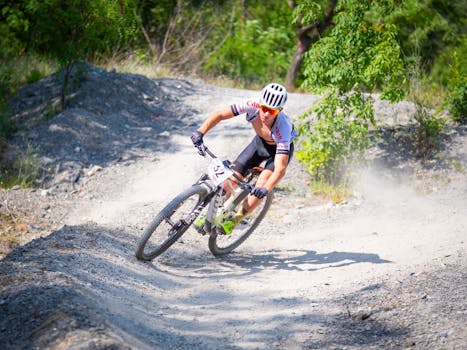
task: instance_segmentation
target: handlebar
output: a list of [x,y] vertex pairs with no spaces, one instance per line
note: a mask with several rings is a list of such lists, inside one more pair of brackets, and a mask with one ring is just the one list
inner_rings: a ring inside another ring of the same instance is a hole
[[[211,158],[213,159],[218,158],[214,153],[212,153],[204,143],[202,143],[194,146],[198,149],[198,153],[202,156],[204,157],[207,155]],[[244,181],[244,179],[235,172],[233,172],[232,176],[237,180],[240,187],[244,189],[248,189],[249,191],[253,191],[253,186],[248,183]],[[227,161],[222,162],[231,169],[232,169],[231,163],[227,164],[225,163],[229,161]]]
[[206,154],[210,156],[212,159],[217,158],[217,156],[212,153],[205,145],[206,144],[202,143],[194,146],[198,149],[198,153],[205,158]]

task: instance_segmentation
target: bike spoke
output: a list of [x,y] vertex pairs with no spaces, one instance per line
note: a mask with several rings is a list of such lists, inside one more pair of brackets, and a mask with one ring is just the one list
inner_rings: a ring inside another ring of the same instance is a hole
[[230,234],[223,234],[220,229],[213,235],[211,235],[209,243],[209,248],[214,255],[223,255],[229,253],[243,242],[253,231],[262,219],[263,218],[271,203],[272,197],[264,199],[256,209],[251,214],[246,217],[239,223],[236,226]]

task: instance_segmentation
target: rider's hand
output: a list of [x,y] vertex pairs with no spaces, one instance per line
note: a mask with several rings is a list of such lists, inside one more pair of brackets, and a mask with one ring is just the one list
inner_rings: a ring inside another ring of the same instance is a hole
[[203,142],[203,138],[204,134],[197,130],[196,130],[192,133],[191,138],[191,139],[194,145],[196,146],[200,146]]
[[266,188],[262,187],[255,187],[251,192],[251,194],[255,196],[260,199],[264,198],[268,194],[268,190]]

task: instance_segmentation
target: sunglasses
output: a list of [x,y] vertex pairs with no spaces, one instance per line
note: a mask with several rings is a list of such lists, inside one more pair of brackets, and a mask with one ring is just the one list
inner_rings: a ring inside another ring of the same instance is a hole
[[260,109],[261,109],[263,113],[268,113],[272,116],[274,116],[278,114],[280,110],[278,109],[271,108],[263,105],[260,105]]

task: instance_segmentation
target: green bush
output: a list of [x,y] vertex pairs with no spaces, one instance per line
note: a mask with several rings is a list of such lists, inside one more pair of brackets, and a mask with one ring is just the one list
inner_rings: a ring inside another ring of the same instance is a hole
[[394,26],[379,22],[382,15],[391,9],[386,0],[364,2],[357,0],[344,0],[339,2],[334,19],[334,26],[331,31],[312,46],[305,58],[303,87],[326,94],[315,110],[318,119],[312,126],[305,116],[300,124],[302,147],[297,153],[298,158],[305,163],[314,180],[327,181],[337,185],[349,179],[347,172],[352,163],[360,161],[369,143],[368,130],[374,122],[373,99],[365,96],[361,91],[381,90],[381,98],[393,101],[400,100],[404,95],[406,86],[400,48],[395,38],[395,30]]
[[[386,16],[386,20],[395,25],[397,29],[397,36],[405,54],[404,61],[410,71],[415,63],[420,71],[419,81],[429,86],[434,84],[440,86],[440,89],[447,89],[445,96],[444,106],[450,110],[454,120],[465,121],[466,109],[465,95],[467,68],[467,35],[465,31],[465,14],[467,10],[467,2],[463,0],[444,1],[428,0],[407,0],[398,4],[397,8]],[[437,107],[442,108],[441,103]],[[408,71],[408,76],[412,73]]]
[[23,188],[35,187],[35,181],[41,177],[41,165],[36,153],[29,145],[26,150],[17,155],[13,161],[0,158],[0,188],[10,188],[17,185]]
[[241,77],[245,80],[251,82],[258,82],[265,83],[266,81],[275,80],[282,81],[287,71],[291,54],[291,49],[293,45],[293,37],[290,32],[284,32],[282,28],[269,27],[263,28],[260,20],[248,20],[245,22],[240,22],[236,23],[233,35],[227,39],[217,52],[208,59],[205,65],[205,71],[217,75],[225,75],[231,77]]
[[27,75],[26,78],[26,82],[29,84],[38,81],[44,77],[43,73],[38,69],[37,68],[33,68]]
[[8,119],[4,109],[1,107],[2,101],[0,101],[0,154],[2,150],[1,144],[5,141],[5,137],[8,132],[10,129],[10,123]]
[[467,79],[464,79],[462,85],[456,86],[452,88],[449,99],[450,110],[453,116],[454,120],[464,123],[467,123]]
[[307,121],[300,123],[300,133],[303,141],[300,149],[296,151],[297,158],[307,166],[307,170],[313,179],[322,182],[334,184],[339,184],[349,179],[345,174],[354,161],[354,156],[362,156],[369,143],[368,133],[370,124],[373,124],[373,101],[371,97],[365,97],[362,93],[356,92],[349,95],[340,94],[338,90],[332,90],[324,98],[312,112],[318,115],[319,119],[312,124]]
[[445,59],[446,65],[447,86],[449,91],[449,94],[447,98],[448,107],[452,115],[454,120],[461,122],[467,122],[467,35],[463,36],[462,45],[450,51],[449,59]]
[[467,121],[467,46],[467,34],[459,38],[460,44],[456,46],[447,47],[443,53],[438,57],[434,66],[431,76],[432,81],[446,87],[447,91],[445,98],[444,105],[451,113],[454,120],[461,122]]
[[432,113],[425,107],[420,104],[417,104],[417,110],[414,116],[414,118],[417,122],[415,134],[415,144],[418,156],[425,159],[434,155],[439,148],[439,145],[441,141],[441,135],[446,126],[446,121],[444,118]]
[[8,118],[7,109],[7,104],[6,104],[4,96],[0,95],[0,156],[1,154],[3,149],[2,144],[4,144],[6,140],[6,136],[13,131],[15,130],[14,125],[12,121]]

